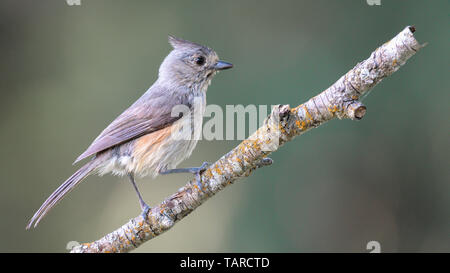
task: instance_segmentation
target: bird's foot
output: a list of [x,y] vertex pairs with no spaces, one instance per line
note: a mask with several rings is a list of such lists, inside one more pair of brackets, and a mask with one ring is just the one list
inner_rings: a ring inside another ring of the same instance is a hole
[[195,179],[197,184],[200,188],[201,190],[201,175],[211,164],[208,162],[203,162],[201,166],[199,167],[182,168],[174,169],[167,169],[159,171],[160,174],[165,175],[163,174],[180,173],[191,173],[195,175]]
[[208,162],[203,162],[201,166],[200,167],[196,167],[190,168],[192,173],[196,174],[197,175],[201,175],[211,164]]
[[203,162],[201,166],[196,168],[192,168],[195,169],[194,175],[195,173],[195,178],[197,185],[201,190],[202,188],[201,179],[201,175],[211,164],[208,162]]
[[146,222],[148,219],[148,212],[149,212],[151,208],[152,207],[148,206],[144,201],[142,205],[141,203],[141,207],[142,211],[140,215],[141,215]]

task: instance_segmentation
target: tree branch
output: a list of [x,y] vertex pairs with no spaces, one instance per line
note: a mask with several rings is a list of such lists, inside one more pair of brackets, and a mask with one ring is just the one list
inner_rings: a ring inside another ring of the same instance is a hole
[[201,182],[190,181],[182,188],[149,211],[147,221],[141,216],[132,219],[126,224],[95,242],[83,244],[74,247],[71,252],[128,252],[138,247],[145,242],[161,234],[166,231],[211,197],[240,177],[248,176],[254,169],[271,164],[271,160],[265,157],[293,138],[336,117],[339,118],[362,119],[366,112],[366,107],[359,101],[364,95],[384,78],[396,71],[422,47],[413,36],[414,27],[408,26],[392,39],[374,51],[367,60],[359,63],[325,91],[312,98],[305,103],[291,109],[288,105],[279,105],[275,107],[259,129],[252,135],[209,167],[201,176]]

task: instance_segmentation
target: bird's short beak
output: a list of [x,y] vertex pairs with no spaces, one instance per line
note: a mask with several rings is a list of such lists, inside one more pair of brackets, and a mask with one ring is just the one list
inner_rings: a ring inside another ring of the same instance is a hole
[[219,60],[214,67],[216,71],[217,70],[222,70],[229,69],[233,67],[233,64],[227,62],[221,61]]

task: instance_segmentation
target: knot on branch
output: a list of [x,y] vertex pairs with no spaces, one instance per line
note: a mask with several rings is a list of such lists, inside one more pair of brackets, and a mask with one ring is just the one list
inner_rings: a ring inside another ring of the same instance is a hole
[[347,107],[345,111],[345,115],[349,118],[353,120],[359,120],[363,118],[365,114],[367,109],[365,105],[364,105],[359,101],[352,101]]

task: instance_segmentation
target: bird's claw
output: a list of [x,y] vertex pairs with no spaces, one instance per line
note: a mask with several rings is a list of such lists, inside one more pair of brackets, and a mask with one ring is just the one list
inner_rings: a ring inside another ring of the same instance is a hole
[[208,162],[203,162],[201,166],[199,168],[198,173],[201,174],[212,164]]
[[152,208],[145,203],[142,205],[141,206],[142,210],[141,214],[142,218],[146,221],[148,220],[148,213],[150,210]]
[[211,164],[208,162],[203,162],[201,166],[197,168],[197,171],[195,172],[195,176],[197,184],[197,185],[201,190],[202,188],[201,179],[201,175]]

